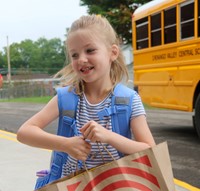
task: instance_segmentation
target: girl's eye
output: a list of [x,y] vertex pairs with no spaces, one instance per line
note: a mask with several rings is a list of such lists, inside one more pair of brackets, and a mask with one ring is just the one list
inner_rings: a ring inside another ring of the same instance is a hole
[[87,49],[87,53],[91,53],[95,51],[95,49]]
[[77,58],[79,56],[77,55],[79,54],[75,53],[70,56],[73,58]]

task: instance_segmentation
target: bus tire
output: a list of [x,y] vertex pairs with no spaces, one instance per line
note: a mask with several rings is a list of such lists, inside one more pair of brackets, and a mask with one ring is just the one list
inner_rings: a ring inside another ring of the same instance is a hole
[[196,132],[196,130],[195,117],[195,116],[194,114],[192,117],[193,126]]
[[200,94],[199,94],[196,101],[195,106],[195,111],[194,122],[194,126],[198,136],[200,139]]

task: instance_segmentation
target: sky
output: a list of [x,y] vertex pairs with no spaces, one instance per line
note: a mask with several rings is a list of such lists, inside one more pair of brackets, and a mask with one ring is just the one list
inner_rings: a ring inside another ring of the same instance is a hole
[[70,27],[73,21],[77,19],[83,15],[87,15],[87,7],[79,5],[80,0],[0,0],[0,49],[7,46],[7,36],[9,44],[15,43],[19,43],[26,39],[30,39],[35,41],[41,37],[48,39],[56,38],[60,38],[61,40],[65,40],[66,28]]

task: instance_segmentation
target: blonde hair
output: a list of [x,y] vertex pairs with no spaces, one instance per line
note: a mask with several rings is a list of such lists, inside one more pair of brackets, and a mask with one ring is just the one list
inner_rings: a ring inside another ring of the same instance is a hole
[[[119,55],[117,59],[111,64],[110,77],[113,84],[113,87],[124,79],[128,80],[128,73],[127,69],[122,52],[120,48],[120,45],[118,37],[116,33],[111,25],[108,20],[104,17],[96,15],[86,15],[88,16],[83,16],[81,17],[73,23],[67,35],[66,46],[67,44],[71,34],[76,31],[82,29],[87,29],[96,30],[96,33],[93,35],[98,35],[102,37],[106,45],[111,47],[114,44],[118,46],[119,48]],[[78,77],[74,71],[73,70],[71,64],[68,64],[61,70],[55,75],[56,77],[60,76],[61,77],[62,85],[66,86],[67,85],[71,86],[70,90],[71,89],[75,88],[75,90],[77,94],[81,94],[84,90],[84,82],[80,79]]]

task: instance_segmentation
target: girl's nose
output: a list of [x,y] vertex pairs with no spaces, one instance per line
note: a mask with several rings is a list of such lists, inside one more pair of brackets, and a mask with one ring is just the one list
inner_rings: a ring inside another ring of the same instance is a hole
[[80,54],[79,56],[79,60],[77,61],[81,64],[89,62],[88,61],[87,56],[84,54]]

